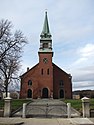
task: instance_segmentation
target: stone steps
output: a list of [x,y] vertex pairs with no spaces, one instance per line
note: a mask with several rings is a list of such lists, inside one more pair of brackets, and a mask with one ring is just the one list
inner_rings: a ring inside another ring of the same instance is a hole
[[[33,102],[27,105],[26,110],[26,116],[29,117],[50,117],[48,118],[53,117],[67,117],[67,106],[64,102],[57,99],[35,99],[37,100],[33,100]],[[80,116],[79,111],[78,113],[75,109],[71,108],[71,116],[74,117],[78,117]],[[15,113],[14,117],[15,116],[22,116],[22,110],[18,111],[20,112]]]

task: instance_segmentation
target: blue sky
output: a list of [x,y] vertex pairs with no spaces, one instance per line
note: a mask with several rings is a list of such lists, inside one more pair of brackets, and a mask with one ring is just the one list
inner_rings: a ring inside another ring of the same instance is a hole
[[13,30],[20,29],[28,39],[28,44],[24,47],[24,51],[22,59],[22,66],[20,70],[20,74],[25,72],[27,67],[31,67],[38,63],[38,52],[40,40],[40,35],[43,27],[43,23],[44,19],[45,9],[47,9],[48,13],[48,17],[50,29],[50,31],[52,35],[53,49],[54,53],[53,62],[59,66],[61,68],[68,73],[72,74],[73,90],[92,89],[94,89],[94,0],[41,0],[0,0],[0,20],[3,19],[7,19],[12,22],[13,26],[14,24]]

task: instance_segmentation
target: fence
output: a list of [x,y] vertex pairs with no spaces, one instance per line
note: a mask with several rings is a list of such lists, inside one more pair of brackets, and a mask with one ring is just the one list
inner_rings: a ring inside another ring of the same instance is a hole
[[59,105],[53,104],[55,105],[49,104],[50,105],[46,104],[39,104],[41,105],[37,104],[31,104],[26,106],[26,104],[23,104],[23,117],[44,117],[48,118],[53,117],[67,117],[67,105],[65,104],[62,105],[60,104],[61,105],[57,104]]

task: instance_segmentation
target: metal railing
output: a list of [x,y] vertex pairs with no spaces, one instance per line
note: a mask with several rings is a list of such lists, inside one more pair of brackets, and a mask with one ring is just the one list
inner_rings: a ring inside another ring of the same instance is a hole
[[61,105],[63,104],[47,104],[49,103],[45,104],[33,104],[31,103],[30,105],[26,106],[26,117],[47,117],[45,118],[52,117],[67,117],[67,105],[65,104]]

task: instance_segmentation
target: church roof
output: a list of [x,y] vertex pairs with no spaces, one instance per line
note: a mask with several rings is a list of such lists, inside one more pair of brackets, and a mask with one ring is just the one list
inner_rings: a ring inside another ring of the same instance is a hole
[[[69,76],[71,75],[67,73],[55,64],[53,63],[52,62],[53,68],[55,67],[60,71],[64,73],[64,74]],[[28,73],[39,65],[39,63],[36,64],[36,65],[31,68],[23,74],[19,77],[21,78],[27,74]]]
[[39,65],[39,63],[37,63],[37,64],[24,73],[19,77],[22,78],[24,76],[33,69]]
[[57,64],[52,63],[53,65],[53,69],[55,67],[60,71],[69,76],[72,74],[69,74],[62,69],[56,65]]
[[48,19],[47,14],[47,10],[45,13],[45,16],[43,28],[42,32],[40,36],[42,37],[40,38],[51,38],[51,36],[49,28]]

